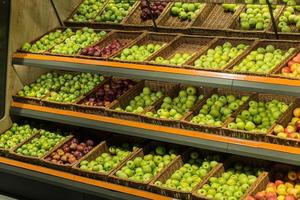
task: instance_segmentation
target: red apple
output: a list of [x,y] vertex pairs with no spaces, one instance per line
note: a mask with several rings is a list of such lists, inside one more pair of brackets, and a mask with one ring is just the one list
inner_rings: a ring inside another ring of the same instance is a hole
[[256,193],[255,198],[257,200],[265,200],[266,198],[265,199],[266,192],[265,191],[261,191],[261,192]]
[[283,67],[281,70],[282,73],[291,73],[291,71],[289,67]]
[[288,125],[285,129],[285,133],[289,134],[292,133],[296,132],[296,128],[294,126]]
[[255,200],[255,198],[251,196],[248,196],[244,199],[247,200]]
[[296,56],[291,60],[297,63],[300,63],[300,54],[296,54],[298,55]]
[[293,114],[294,116],[299,118],[300,116],[300,108],[296,108],[295,110],[294,108]]
[[[275,184],[277,188],[280,184],[284,184],[285,183],[281,180],[276,180],[275,183]],[[283,177],[281,173],[279,173],[275,174],[279,177]]]
[[296,198],[292,195],[289,194],[285,196],[285,200],[296,200]]
[[292,133],[288,133],[287,136],[289,138],[297,138],[297,134],[294,132]]
[[300,130],[300,120],[298,120],[295,124],[297,131],[298,133]]
[[294,60],[290,60],[288,63],[288,67],[289,67],[296,62],[292,61]]
[[277,198],[277,196],[276,192],[267,192],[266,195],[267,200],[268,199],[273,198]]

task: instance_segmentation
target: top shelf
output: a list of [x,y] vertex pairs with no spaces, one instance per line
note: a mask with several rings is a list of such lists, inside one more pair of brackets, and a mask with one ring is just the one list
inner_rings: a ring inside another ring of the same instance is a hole
[[22,65],[59,70],[76,71],[81,72],[100,73],[104,75],[111,75],[123,77],[156,80],[172,82],[177,82],[194,85],[208,85],[214,87],[225,87],[260,92],[264,91],[265,92],[279,94],[291,95],[300,97],[300,80],[296,80],[281,78],[235,74],[197,70],[150,65],[116,62],[100,60],[92,60],[80,58],[31,54],[19,53],[14,53],[12,62],[16,65]]

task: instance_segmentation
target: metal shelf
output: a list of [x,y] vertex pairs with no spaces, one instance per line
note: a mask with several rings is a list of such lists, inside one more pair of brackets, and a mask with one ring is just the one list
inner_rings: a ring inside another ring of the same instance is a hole
[[212,134],[168,127],[120,119],[76,112],[27,104],[14,102],[13,101],[11,109],[11,114],[26,117],[38,119],[43,119],[49,121],[57,122],[102,130],[123,134],[168,142],[206,149],[240,155],[285,163],[296,165],[300,166],[300,153],[299,148],[279,145],[270,143],[239,139]]
[[208,85],[214,87],[225,87],[229,88],[233,87],[239,89],[254,91],[262,91],[269,93],[291,95],[300,97],[300,80],[259,76],[253,76],[238,74],[233,74],[207,71],[178,68],[150,65],[117,62],[98,60],[92,60],[79,58],[30,54],[15,53],[13,57],[13,64],[18,65],[25,65],[35,67],[59,70],[65,70],[83,72],[100,73],[104,75],[112,75],[131,78],[147,79],[172,82],[177,82],[195,85]]
[[60,171],[22,162],[9,159],[8,158],[0,157],[0,171],[3,173],[11,174],[15,176],[19,176],[25,178],[42,182],[55,185],[64,188],[71,189],[75,191],[79,191],[87,194],[91,194],[100,198],[112,199],[133,200],[147,199],[164,200],[171,200],[172,198],[167,197],[159,195],[145,191],[114,184],[93,179],[83,177]]

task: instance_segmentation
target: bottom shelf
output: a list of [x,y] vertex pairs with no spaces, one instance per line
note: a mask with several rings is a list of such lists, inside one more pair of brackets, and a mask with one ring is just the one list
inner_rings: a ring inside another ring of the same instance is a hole
[[128,199],[132,200],[137,199],[144,199],[167,200],[171,200],[172,198],[167,197],[159,195],[149,192],[127,187],[97,180],[83,177],[79,176],[73,174],[35,165],[13,160],[8,158],[0,157],[0,171],[3,172],[31,179],[66,188],[70,188],[76,190],[86,193],[109,199]]

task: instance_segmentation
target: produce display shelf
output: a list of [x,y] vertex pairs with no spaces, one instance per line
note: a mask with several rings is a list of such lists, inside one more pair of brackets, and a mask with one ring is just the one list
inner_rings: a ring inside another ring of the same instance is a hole
[[257,158],[291,164],[300,166],[300,149],[295,147],[278,145],[264,142],[252,141],[206,133],[187,130],[156,125],[107,117],[102,116],[52,108],[15,102],[13,102],[11,108],[11,114],[13,115],[51,121],[91,128],[123,134],[168,142],[217,151]]
[[156,194],[149,192],[115,184],[97,180],[83,177],[79,176],[69,173],[43,167],[2,157],[0,157],[0,166],[1,172],[12,173],[19,176],[26,177],[32,179],[37,179],[40,181],[59,186],[73,189],[78,190],[101,197],[104,197],[108,199],[131,199],[129,200],[138,199],[144,199],[167,200],[171,200],[172,198],[167,197]]
[[71,57],[66,57],[19,53],[15,53],[12,60],[13,64],[52,69],[59,70],[64,70],[95,73],[100,73],[104,75],[109,75],[124,76],[130,78],[148,79],[161,81],[178,82],[188,84],[199,85],[199,84],[212,86],[213,87],[232,87],[239,89],[249,90],[259,92],[266,92],[296,96],[300,97],[300,80],[259,76],[253,76],[238,74],[234,74],[197,70],[150,65],[117,62],[100,60],[94,60]]

